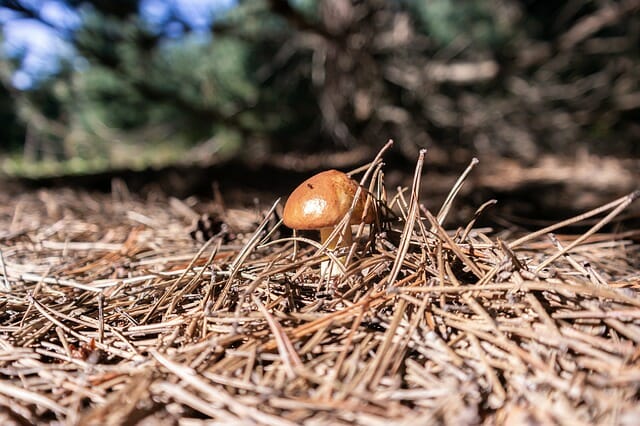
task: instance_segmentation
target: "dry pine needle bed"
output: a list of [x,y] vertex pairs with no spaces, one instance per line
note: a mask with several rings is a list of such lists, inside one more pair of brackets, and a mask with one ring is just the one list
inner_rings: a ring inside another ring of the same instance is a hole
[[[637,232],[598,233],[638,196],[632,194],[571,222],[588,222],[591,230],[579,235],[563,234],[563,223],[529,235],[468,227],[446,230],[441,227],[457,191],[437,214],[422,209],[418,197],[423,156],[419,157],[413,188],[385,194],[380,158],[354,175],[378,198],[379,224],[357,227],[353,246],[338,254],[348,259],[345,273],[334,277],[320,276],[320,265],[328,254],[312,235],[290,236],[279,222],[280,203],[266,209],[230,210],[219,204],[150,196],[144,201],[131,196],[118,184],[110,196],[59,190],[0,197],[0,424],[230,424],[307,425],[470,424],[636,424],[640,416],[640,259]],[[206,242],[196,241],[189,232],[192,221],[206,211],[212,216],[199,222],[199,235],[213,234]]]

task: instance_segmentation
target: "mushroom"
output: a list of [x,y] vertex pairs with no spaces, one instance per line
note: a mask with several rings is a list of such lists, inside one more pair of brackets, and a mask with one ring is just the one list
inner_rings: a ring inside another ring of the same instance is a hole
[[[351,246],[352,240],[352,234],[351,225],[362,223],[372,223],[376,215],[371,201],[367,202],[367,191],[362,187],[357,202],[353,203],[359,184],[344,173],[336,170],[329,170],[317,174],[308,179],[301,184],[291,193],[284,207],[283,218],[285,225],[295,230],[320,230],[322,245],[328,240],[334,229],[343,219],[354,203],[354,208],[349,223],[346,227],[343,237],[341,247]],[[339,248],[337,244],[340,236],[336,236],[328,245],[329,249],[334,250]],[[324,263],[321,267],[324,273],[325,267]],[[335,275],[332,270],[331,275]]]

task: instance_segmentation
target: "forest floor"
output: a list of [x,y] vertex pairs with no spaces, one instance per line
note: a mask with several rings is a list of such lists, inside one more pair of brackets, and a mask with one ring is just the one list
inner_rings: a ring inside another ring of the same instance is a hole
[[233,167],[193,171],[187,183],[182,170],[162,170],[140,180],[130,176],[99,176],[62,180],[7,182],[0,194],[0,424],[197,424],[211,418],[221,424],[523,424],[635,424],[640,413],[640,240],[637,162],[587,157],[569,162],[550,157],[526,168],[510,161],[477,165],[450,203],[444,201],[459,175],[417,162],[417,180],[377,161],[370,164],[370,188],[379,195],[380,219],[376,226],[361,228],[340,276],[322,277],[319,265],[328,258],[338,261],[310,235],[294,236],[278,222],[282,203],[275,202],[310,173],[308,169],[292,173],[263,165],[250,172]]

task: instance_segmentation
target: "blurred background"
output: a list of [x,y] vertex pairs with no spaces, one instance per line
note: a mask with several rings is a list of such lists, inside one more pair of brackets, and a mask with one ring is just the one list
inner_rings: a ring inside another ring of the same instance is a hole
[[247,178],[241,167],[257,167],[273,176],[279,170],[300,172],[329,167],[345,168],[368,162],[390,137],[396,142],[389,156],[391,183],[404,182],[411,175],[419,148],[426,148],[432,191],[444,193],[473,156],[481,160],[474,187],[490,190],[477,197],[506,193],[536,198],[531,188],[562,189],[543,202],[556,206],[571,191],[573,207],[582,208],[638,187],[640,148],[640,0],[564,0],[549,2],[526,0],[121,0],[5,0],[0,3],[1,48],[0,65],[0,174],[31,178],[173,168],[193,170],[231,163],[232,179]]

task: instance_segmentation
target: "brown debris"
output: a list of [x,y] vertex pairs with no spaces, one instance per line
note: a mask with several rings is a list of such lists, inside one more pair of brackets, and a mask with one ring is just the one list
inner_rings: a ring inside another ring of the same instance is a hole
[[[51,424],[136,424],[195,424],[209,418],[225,424],[311,425],[332,424],[542,424],[561,423],[633,424],[640,415],[640,250],[637,231],[601,232],[604,225],[634,200],[635,193],[561,225],[592,219],[590,230],[580,235],[551,234],[563,230],[553,226],[540,233],[523,235],[470,227],[449,231],[442,226],[443,215],[433,215],[421,206],[416,188],[387,197],[386,207],[395,213],[370,226],[359,226],[353,247],[343,249],[348,258],[344,274],[328,280],[319,276],[320,264],[326,257],[326,248],[308,238],[283,236],[278,232],[277,205],[235,214],[190,200],[138,199],[122,190],[117,197],[61,190],[0,196],[0,396],[0,422]],[[214,231],[204,244],[189,236],[192,221],[209,212],[233,225],[234,239]],[[380,158],[369,165],[366,186],[372,194],[382,194]]]

